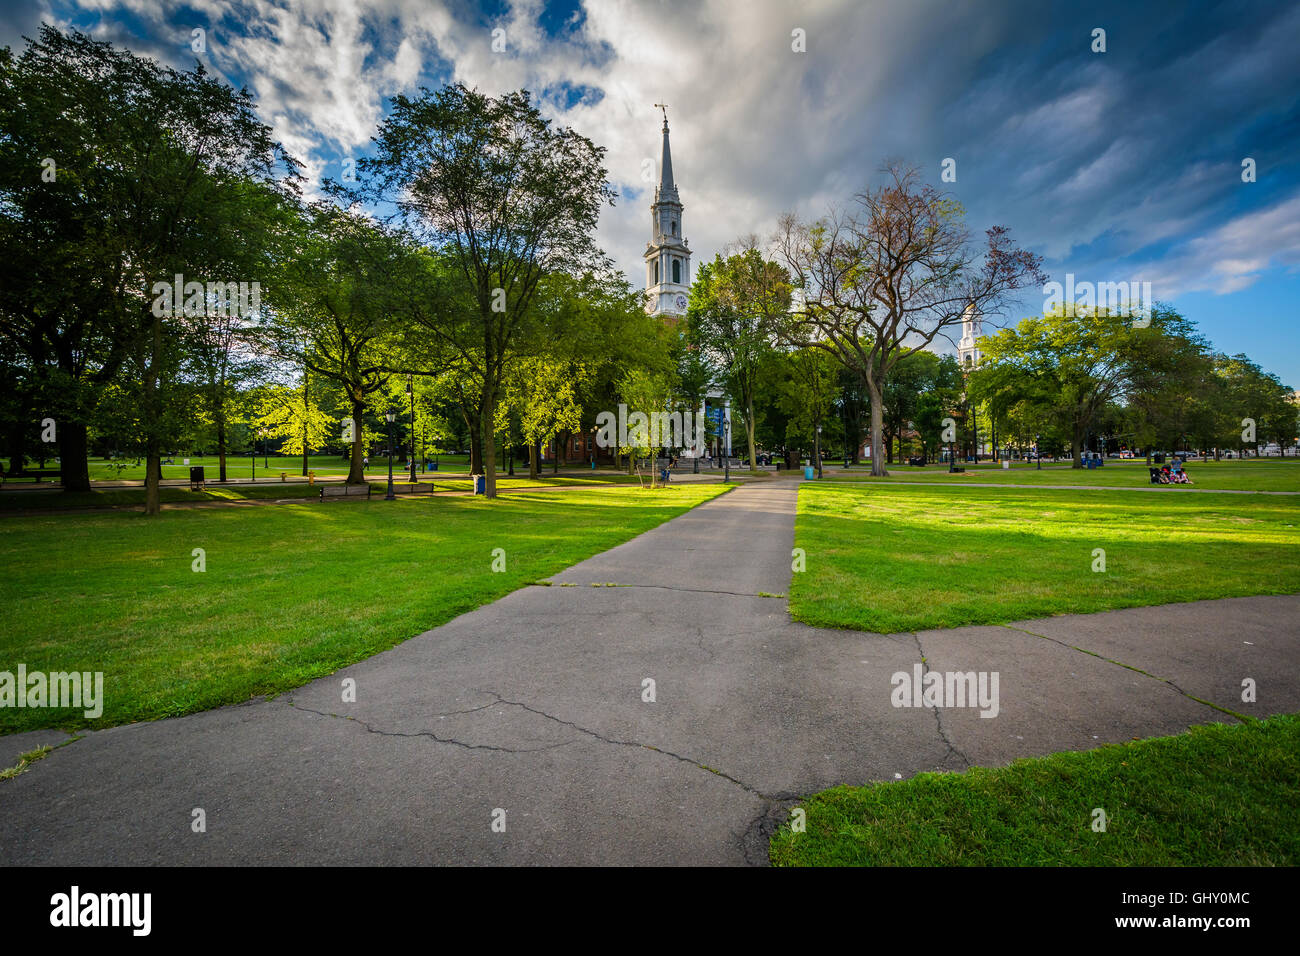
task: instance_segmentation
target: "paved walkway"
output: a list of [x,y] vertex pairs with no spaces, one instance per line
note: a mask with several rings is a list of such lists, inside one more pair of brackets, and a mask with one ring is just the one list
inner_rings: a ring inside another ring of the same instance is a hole
[[[0,864],[728,864],[763,863],[770,829],[800,796],[834,784],[885,780],[1182,730],[1193,723],[1237,719],[1217,707],[1259,715],[1300,710],[1300,596],[1248,598],[950,630],[884,636],[809,628],[789,621],[783,596],[789,589],[796,483],[758,482],[735,490],[588,561],[280,698],[87,734],[0,786]],[[986,720],[973,709],[893,708],[891,677],[923,662],[932,671],[999,671],[999,714]],[[39,733],[0,738],[0,765],[58,734]],[[1241,704],[1240,684],[1248,676],[1258,681],[1259,704]],[[193,809],[206,811],[207,833],[191,832]],[[356,703],[341,702],[344,678],[356,681]],[[495,809],[505,810],[505,833],[491,829]],[[645,679],[655,681],[655,703],[642,701]]]

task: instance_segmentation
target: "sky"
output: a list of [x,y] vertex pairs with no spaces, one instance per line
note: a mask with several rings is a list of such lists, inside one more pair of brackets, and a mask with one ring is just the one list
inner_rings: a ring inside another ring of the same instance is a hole
[[[489,3],[426,0],[0,0],[0,44],[20,49],[42,22],[79,29],[181,69],[201,60],[210,71],[254,93],[262,116],[314,181],[340,176],[345,162],[364,156],[392,95],[458,81],[492,94],[526,87],[549,117],[602,145],[618,202],[603,213],[597,239],[635,286],[641,287],[662,121],[654,103],[668,103],[675,178],[685,207],[682,226],[699,266],[741,235],[770,236],[783,211],[817,218],[880,182],[883,162],[902,158],[963,204],[972,234],[1003,224],[1020,244],[1044,256],[1048,275],[1059,282],[1150,282],[1153,296],[1193,319],[1218,351],[1246,354],[1296,388],[1300,379],[1300,3],[1117,2],[870,0],[524,0]],[[988,327],[1042,311],[1045,296],[1034,289]],[[195,28],[203,31],[203,51],[193,52]],[[956,181],[941,181],[946,159]]]

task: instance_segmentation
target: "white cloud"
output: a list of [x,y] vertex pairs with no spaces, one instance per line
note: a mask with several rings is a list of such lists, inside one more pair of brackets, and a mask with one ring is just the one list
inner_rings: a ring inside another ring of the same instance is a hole
[[1271,206],[1239,215],[1219,227],[1164,254],[1159,260],[1137,268],[1138,273],[1152,281],[1157,298],[1169,299],[1185,292],[1208,291],[1227,294],[1249,287],[1268,269],[1282,267],[1294,273],[1300,269],[1300,193]]

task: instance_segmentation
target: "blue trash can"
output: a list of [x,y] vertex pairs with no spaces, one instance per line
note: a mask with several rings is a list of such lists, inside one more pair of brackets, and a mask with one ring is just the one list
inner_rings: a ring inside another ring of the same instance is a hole
[[804,476],[806,480],[814,480],[814,468],[811,464],[804,467]]
[[474,494],[477,495],[485,495],[485,475],[472,475]]

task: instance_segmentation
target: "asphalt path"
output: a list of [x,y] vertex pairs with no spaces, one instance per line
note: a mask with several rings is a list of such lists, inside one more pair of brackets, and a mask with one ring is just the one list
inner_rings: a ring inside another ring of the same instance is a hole
[[[746,484],[598,556],[289,694],[197,714],[85,733],[0,785],[0,865],[511,864],[764,864],[770,831],[803,796],[832,785],[903,779],[922,771],[1004,764],[1016,758],[1178,732],[1193,724],[1300,710],[1300,596],[1244,598],[1018,622],[1013,625],[885,635],[817,629],[791,622],[787,612],[797,481]],[[922,672],[998,674],[997,707],[897,706],[894,675]],[[0,738],[0,767],[40,743],[64,743],[66,735],[40,731]],[[1241,701],[1244,678],[1257,681],[1257,703]],[[355,703],[343,700],[348,682],[355,682]],[[192,826],[201,808],[206,832]]]

